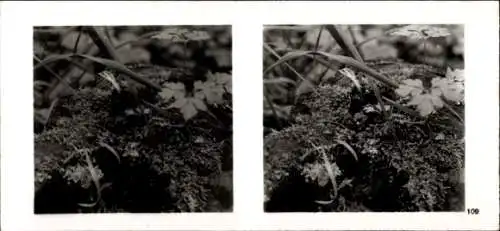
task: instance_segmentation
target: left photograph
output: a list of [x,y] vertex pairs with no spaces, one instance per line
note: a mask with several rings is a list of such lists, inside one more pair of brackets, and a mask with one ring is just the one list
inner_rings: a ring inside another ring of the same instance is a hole
[[33,28],[34,151],[34,214],[89,213],[133,213],[232,212],[233,205],[232,154],[232,41],[231,26],[42,26]]

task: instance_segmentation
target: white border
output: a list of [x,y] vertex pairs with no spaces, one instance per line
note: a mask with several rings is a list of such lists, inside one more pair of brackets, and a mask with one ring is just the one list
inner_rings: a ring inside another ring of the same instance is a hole
[[[314,229],[407,229],[498,230],[498,175],[498,78],[498,2],[492,2],[49,2],[1,2],[1,48],[0,64],[1,78],[1,212],[2,230],[168,230],[295,229],[305,230]],[[262,168],[262,88],[261,84],[262,58],[262,24],[356,24],[360,23],[375,24],[406,23],[422,23],[465,24],[466,81],[466,207],[480,207],[481,214],[474,216],[458,213],[327,213],[266,214],[262,212],[263,191]],[[32,93],[32,25],[78,25],[106,25],[233,24],[234,128],[234,152],[235,212],[228,214],[158,214],[154,215],[110,214],[39,216],[33,216],[33,190]]]

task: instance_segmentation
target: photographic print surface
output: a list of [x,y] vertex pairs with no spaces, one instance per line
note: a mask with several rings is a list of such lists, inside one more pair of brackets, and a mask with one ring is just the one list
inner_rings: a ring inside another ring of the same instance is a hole
[[226,212],[232,211],[232,40],[231,26],[84,26],[64,27],[45,26],[33,28],[35,148],[35,214],[73,213],[111,213]]
[[448,211],[464,211],[464,85],[464,66],[463,25],[270,25],[264,27],[263,83],[264,87],[264,144],[265,212],[351,212]]

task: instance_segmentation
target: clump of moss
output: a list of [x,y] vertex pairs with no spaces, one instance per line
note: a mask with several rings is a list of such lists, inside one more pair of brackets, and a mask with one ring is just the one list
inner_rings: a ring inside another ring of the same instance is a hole
[[[454,132],[458,129],[437,125],[431,121],[445,121],[444,114],[433,115],[426,123],[396,111],[391,119],[383,119],[381,114],[367,114],[362,111],[353,114],[349,109],[352,103],[350,89],[326,85],[303,97],[299,104],[308,107],[307,113],[299,113],[295,115],[294,125],[278,132],[272,133],[265,137],[265,177],[267,205],[266,211],[290,211],[289,203],[302,203],[301,207],[296,207],[294,211],[438,211],[461,210],[460,206],[454,206],[449,202],[451,197],[460,193],[462,186],[453,179],[452,172],[461,172],[464,166],[464,141]],[[330,162],[337,164],[341,173],[336,177],[336,181],[350,183],[339,189],[337,199],[333,197],[333,184],[319,185],[315,183],[307,182],[303,173],[311,163],[323,163],[318,146],[324,150]],[[300,195],[288,201],[282,201],[276,195],[291,195],[294,190],[314,195]],[[348,144],[356,153],[356,158],[344,145],[336,145],[339,140]],[[332,203],[316,203],[316,201],[333,199]],[[282,193],[284,187],[290,188],[287,193]],[[305,192],[299,188],[311,188]],[[296,200],[310,200],[305,203]],[[289,185],[301,185],[294,188]]]
[[[207,115],[200,114],[191,121],[184,122],[180,113],[170,111],[161,115],[151,110],[135,110],[135,114],[117,113],[115,103],[124,103],[114,99],[111,91],[98,88],[79,89],[76,94],[66,99],[62,100],[46,129],[35,137],[35,167],[37,192],[41,191],[62,190],[67,193],[76,191],[64,189],[68,187],[75,187],[75,182],[80,183],[78,191],[95,191],[96,189],[88,186],[82,166],[87,166],[82,150],[88,153],[96,169],[101,172],[100,183],[107,186],[102,189],[102,202],[89,211],[122,212],[138,212],[205,211],[209,205],[209,200],[213,198],[212,183],[221,173],[222,157],[227,154],[231,139],[230,133],[219,132],[213,124],[214,119]],[[64,203],[74,203],[75,206],[63,207],[60,212],[68,213],[81,211],[75,209],[77,202],[69,200]],[[62,180],[55,190],[51,181]],[[43,201],[49,199],[39,196],[34,200]],[[51,212],[50,207],[42,211]],[[82,177],[82,181],[78,181],[77,176]],[[65,195],[69,198],[76,195]],[[47,195],[42,191],[40,195]]]

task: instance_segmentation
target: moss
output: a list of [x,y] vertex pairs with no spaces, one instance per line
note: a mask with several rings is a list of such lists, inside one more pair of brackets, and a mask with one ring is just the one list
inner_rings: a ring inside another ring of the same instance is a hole
[[[304,200],[308,200],[316,206],[308,206],[313,211],[443,211],[464,209],[449,204],[450,198],[460,190],[459,185],[451,178],[452,172],[462,172],[464,165],[464,142],[459,137],[463,128],[458,128],[442,123],[450,120],[443,114],[432,115],[427,124],[395,111],[391,120],[384,120],[380,115],[359,113],[351,114],[349,110],[352,94],[348,88],[336,86],[322,85],[316,91],[303,96],[299,101],[300,107],[308,107],[308,113],[296,113],[293,125],[283,130],[272,133],[265,137],[265,180],[267,204],[272,203],[273,197],[286,184],[304,184],[300,178],[298,182],[290,182],[294,172],[303,172],[308,163],[323,163],[321,157],[312,145],[323,147],[330,161],[338,165],[342,174],[336,178],[337,183],[351,179],[351,185],[339,190],[339,195],[333,203],[326,205],[319,205],[313,201],[324,199],[324,189],[330,192],[330,198],[333,193],[331,183],[325,186],[313,185],[306,186],[316,188],[309,193],[317,193],[312,197],[303,195]],[[345,141],[357,154],[358,160],[345,148],[340,145],[335,146],[335,140]],[[443,135],[442,139],[434,139],[439,134]],[[286,203],[297,203],[292,200]]]
[[[103,191],[103,200],[105,204],[94,209],[110,212],[126,211],[135,212],[206,211],[213,193],[211,182],[221,174],[222,158],[230,149],[231,134],[219,132],[213,124],[214,119],[201,113],[194,119],[185,123],[180,113],[172,111],[163,116],[153,112],[132,115],[118,114],[113,105],[120,102],[114,100],[110,91],[97,88],[81,89],[74,95],[61,101],[50,123],[44,132],[35,136],[35,158],[36,186],[37,192],[41,195],[51,187],[51,180],[62,180],[61,187],[70,187],[69,182],[74,181],[71,176],[83,176],[75,172],[78,166],[86,166],[85,157],[79,150],[87,150],[91,157],[94,165],[103,173],[101,184],[109,183],[109,187]],[[119,159],[108,149],[99,144],[105,143],[118,154]],[[80,184],[79,191],[96,191],[92,187],[89,189]],[[48,198],[37,197],[40,202]],[[231,121],[225,121],[227,126],[231,126]],[[63,175],[62,179],[56,176]]]

